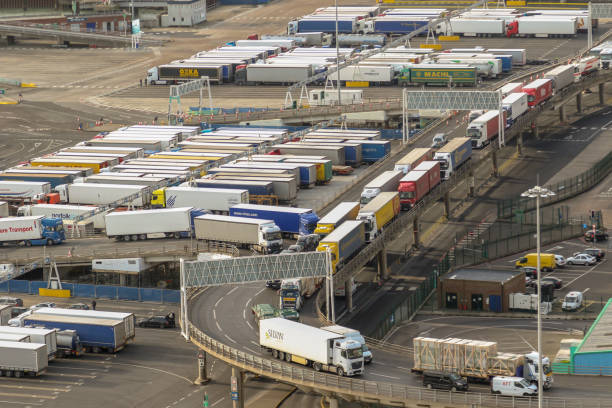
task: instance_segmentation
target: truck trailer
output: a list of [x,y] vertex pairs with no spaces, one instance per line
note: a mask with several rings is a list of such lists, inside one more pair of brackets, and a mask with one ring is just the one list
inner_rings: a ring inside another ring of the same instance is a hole
[[296,322],[281,318],[261,319],[259,330],[259,342],[261,347],[272,352],[275,358],[312,367],[316,371],[324,371],[333,372],[341,376],[352,376],[362,374],[364,370],[364,361],[361,343],[354,340],[350,340],[341,335]]
[[430,148],[415,148],[408,153],[395,163],[394,170],[401,171],[405,174],[412,170],[423,161],[431,160],[433,157],[434,149]]
[[76,184],[60,185],[55,188],[60,195],[60,200],[65,203],[74,204],[107,205],[137,194],[137,196],[130,200],[123,203],[123,205],[131,205],[137,207],[148,207],[151,197],[151,186],[111,184],[102,184],[74,183]]
[[249,203],[249,193],[247,189],[204,188],[200,187],[177,186],[173,187],[166,187],[153,191],[152,195],[151,204],[152,208],[165,208],[188,207],[200,208],[213,213],[228,214],[231,207],[235,205]]
[[551,79],[553,82],[553,86],[554,92],[560,92],[564,88],[568,86],[574,82],[574,74],[576,70],[574,66],[570,64],[571,65],[563,65],[556,67],[549,71],[544,74],[544,79]]
[[509,127],[521,116],[529,110],[528,101],[528,95],[523,92],[518,92],[516,93],[512,93],[505,97],[502,101],[502,106],[505,113],[505,128]]
[[47,328],[35,327],[22,327],[0,326],[0,333],[5,334],[20,335],[29,336],[31,343],[38,343],[46,346],[45,355],[47,360],[51,360],[55,358],[57,351],[57,341],[56,330]]
[[376,238],[380,233],[400,212],[400,201],[397,189],[399,185],[399,180],[393,192],[382,192],[360,209],[357,219],[364,222],[365,226],[365,238],[366,242],[370,242]]
[[[78,217],[98,210],[99,207],[95,206],[63,205],[65,204],[35,204],[22,206],[17,209],[17,216],[21,217],[30,216],[43,216],[51,218],[55,218],[65,220],[73,220]],[[105,225],[104,216],[110,211],[106,210],[97,213],[91,217],[86,217],[85,220],[92,220],[95,229],[105,230]]]
[[530,108],[542,104],[553,96],[553,81],[548,78],[540,78],[542,79],[537,79],[529,83],[523,87],[522,92],[527,93],[528,95],[528,104]]
[[23,377],[24,375],[37,376],[45,373],[48,365],[48,359],[46,353],[46,345],[37,343],[6,341],[0,341],[0,369],[5,376],[12,377]]
[[271,220],[278,226],[283,233],[305,235],[313,233],[317,225],[319,218],[312,209],[250,204],[238,204],[230,208],[229,215],[233,216],[260,219]]
[[28,246],[56,245],[65,241],[65,234],[62,219],[56,218],[49,218],[42,216],[30,216],[28,217],[12,217],[0,218],[0,245],[10,244],[17,245],[21,244]]
[[[195,179],[190,182],[201,188],[211,188],[230,189],[247,190],[251,199],[254,196],[271,196],[274,194],[272,182],[267,181],[251,180],[240,181],[236,180],[223,180],[211,179],[205,178],[207,179]],[[189,185],[189,182],[184,184]]]
[[0,180],[0,197],[5,198],[18,198],[20,199],[41,197],[51,192],[51,183],[44,181],[20,181]]
[[195,218],[194,222],[196,237],[200,240],[227,243],[253,249],[263,254],[276,253],[282,251],[282,240],[280,228],[271,220],[264,220],[240,217],[207,214]]
[[399,180],[403,177],[404,173],[403,171],[394,170],[392,171],[385,171],[367,184],[361,194],[360,203],[365,206],[382,192],[390,192],[397,191],[399,184]]
[[522,37],[571,37],[576,36],[578,28],[577,19],[573,18],[561,16],[558,18],[524,17],[518,18],[514,21],[507,24],[507,37],[515,36]]
[[359,212],[360,206],[360,202],[341,202],[328,213],[326,215],[319,219],[316,228],[314,232],[322,237],[331,233],[338,226],[347,220],[355,220]]
[[455,138],[437,151],[434,156],[434,160],[440,161],[440,171],[442,180],[448,180],[453,172],[468,160],[470,159],[472,152],[472,144],[470,138],[464,137],[466,138]]
[[[466,136],[470,138],[471,140],[472,149],[477,148],[482,148],[489,144],[493,138],[499,134],[500,127],[499,110],[491,110],[470,122],[466,130]],[[505,126],[505,110],[504,113],[501,126]]]
[[190,207],[181,207],[177,208],[172,208],[115,212],[105,215],[106,231],[107,238],[118,240],[131,241],[158,238],[184,238],[193,236],[193,221],[195,217],[205,214],[204,211]]
[[333,273],[335,273],[359,251],[365,244],[365,226],[364,222],[355,220],[347,220],[342,223],[329,234],[320,241],[317,250],[323,252],[330,251],[331,255],[331,261]]

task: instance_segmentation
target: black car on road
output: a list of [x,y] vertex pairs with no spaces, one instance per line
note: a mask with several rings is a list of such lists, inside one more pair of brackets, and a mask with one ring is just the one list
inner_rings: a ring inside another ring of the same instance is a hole
[[600,230],[596,230],[595,233],[591,230],[585,232],[584,236],[586,241],[593,241],[593,237],[595,236],[596,241],[601,241],[608,240],[609,236],[608,233]]
[[139,319],[137,323],[138,326],[144,328],[176,328],[174,313],[170,313],[167,315],[162,315],[152,316],[145,318]]

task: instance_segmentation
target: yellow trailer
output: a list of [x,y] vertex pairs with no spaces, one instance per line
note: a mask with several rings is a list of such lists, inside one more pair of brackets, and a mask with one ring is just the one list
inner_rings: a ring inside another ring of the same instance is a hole
[[360,210],[357,219],[365,222],[366,226],[366,242],[372,241],[400,212],[400,207],[399,192],[381,192],[365,206]]
[[107,165],[105,160],[96,161],[86,160],[64,161],[60,161],[53,159],[46,159],[42,158],[30,161],[30,165],[33,166],[58,167],[70,167],[91,168],[94,174],[99,173],[101,168],[103,168]]
[[317,226],[314,232],[322,236],[330,234],[340,224],[347,220],[355,220],[359,212],[360,206],[360,202],[342,202],[333,209],[318,221]]

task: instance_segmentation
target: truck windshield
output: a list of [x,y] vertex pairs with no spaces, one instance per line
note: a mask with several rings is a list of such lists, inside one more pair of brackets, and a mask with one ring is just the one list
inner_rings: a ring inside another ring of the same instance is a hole
[[273,232],[265,233],[264,236],[267,241],[274,241],[279,240],[281,239],[281,235],[280,231],[276,231],[278,232]]
[[399,192],[399,198],[402,199],[411,199],[415,197],[415,192],[413,191],[403,191]]
[[576,297],[566,297],[565,301],[568,303],[575,303],[576,301]]
[[477,129],[467,129],[467,136],[473,139],[480,139],[480,131]]
[[363,357],[363,352],[361,348],[355,348],[357,349],[353,349],[347,350],[347,356],[349,360],[361,358]]
[[528,95],[528,102],[533,102],[535,101],[535,97],[533,95],[529,94]]
[[444,170],[448,169],[448,162],[445,160],[438,159],[440,160],[438,160],[440,163],[440,169],[443,170]]
[[362,196],[360,200],[360,203],[363,205],[368,204],[371,200],[371,198],[369,197]]

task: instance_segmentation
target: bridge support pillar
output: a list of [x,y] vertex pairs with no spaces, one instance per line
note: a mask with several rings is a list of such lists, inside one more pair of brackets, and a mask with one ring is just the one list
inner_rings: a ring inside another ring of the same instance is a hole
[[444,205],[444,216],[448,219],[450,216],[450,196],[448,191],[446,192],[445,192],[443,197]]
[[414,242],[413,246],[416,248],[419,248],[420,244],[419,224],[419,220],[417,216],[415,216],[413,222],[413,238]]
[[539,139],[539,129],[537,125],[533,124],[532,127],[532,132],[535,139]]
[[561,123],[565,123],[566,121],[566,117],[565,106],[560,106],[559,109],[559,119]]
[[346,308],[349,313],[351,313],[353,309],[353,292],[352,290],[354,278],[349,278],[344,282],[345,300],[346,304]]
[[582,111],[582,93],[578,93],[576,96],[576,108],[578,113],[581,113]]
[[517,154],[518,156],[522,156],[523,138],[523,132],[522,130],[518,132],[517,139]]
[[387,265],[387,257],[386,248],[383,248],[377,255],[378,276],[381,280],[385,280],[389,278],[389,273]]
[[207,377],[207,353],[203,350],[198,350],[198,377],[194,381],[194,385],[202,385],[207,384],[211,379]]
[[331,397],[327,397],[327,398],[329,405],[330,408],[337,408],[339,407],[338,400],[335,398]]
[[605,103],[605,83],[600,83],[598,86],[599,103],[600,105],[604,105]]
[[499,176],[498,175],[498,170],[497,151],[495,150],[493,150],[492,155],[492,175],[495,177]]
[[469,177],[469,186],[468,197],[470,198],[474,197],[475,193],[475,177],[473,169],[470,169],[468,177]]
[[230,384],[232,401],[232,408],[244,408],[244,401],[245,399],[243,382],[244,384],[244,371],[232,367],[232,372]]

